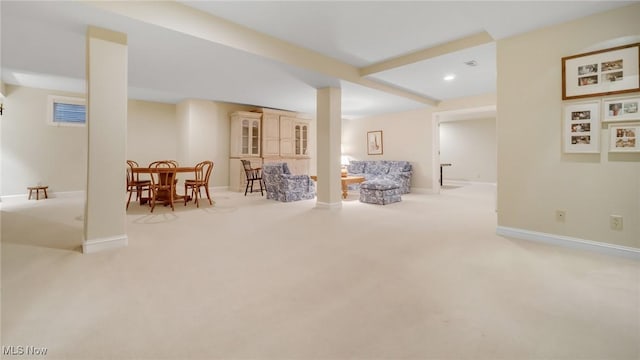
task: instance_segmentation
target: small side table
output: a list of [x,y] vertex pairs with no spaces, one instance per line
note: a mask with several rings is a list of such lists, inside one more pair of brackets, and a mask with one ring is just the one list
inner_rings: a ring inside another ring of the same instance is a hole
[[48,197],[47,191],[48,187],[49,186],[34,186],[32,187],[28,187],[29,193],[28,200],[30,200],[32,196],[32,193],[35,189],[36,193],[36,200],[39,200],[39,194],[40,190],[43,190],[44,194],[44,198],[47,199]]
[[443,167],[452,166],[452,164],[450,163],[441,163],[440,166],[440,186],[444,185],[443,184]]
[[[341,176],[341,180],[342,196],[343,199],[346,199],[348,195],[348,185],[350,184],[361,183],[365,181],[365,177],[355,176]],[[310,177],[312,180],[317,181],[317,176],[315,175],[311,175]]]

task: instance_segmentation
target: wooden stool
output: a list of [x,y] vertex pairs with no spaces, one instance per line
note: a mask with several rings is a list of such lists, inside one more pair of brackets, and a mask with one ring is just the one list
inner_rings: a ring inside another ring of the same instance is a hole
[[47,191],[48,187],[49,186],[35,186],[31,187],[28,187],[29,193],[28,200],[30,200],[32,195],[32,193],[35,189],[36,193],[36,200],[39,200],[39,194],[40,190],[43,190],[45,198],[46,200],[48,197]]

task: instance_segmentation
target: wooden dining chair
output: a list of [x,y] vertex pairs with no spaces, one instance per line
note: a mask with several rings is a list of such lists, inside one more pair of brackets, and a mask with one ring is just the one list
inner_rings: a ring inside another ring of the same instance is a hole
[[152,213],[158,200],[168,201],[168,202],[173,212],[174,208],[173,200],[175,191],[176,167],[174,163],[166,161],[158,161],[153,163],[149,166],[151,170],[151,186],[152,192],[151,211]]
[[[159,161],[154,161],[149,164],[149,167],[154,167],[158,164],[167,162],[172,164],[174,167],[178,167],[179,165],[177,161],[175,160],[157,160]],[[177,175],[174,180],[174,186],[176,186],[177,188],[178,180]]]
[[164,162],[168,162],[174,165],[174,167],[178,167],[179,165],[179,163],[175,160],[160,160],[152,162],[149,165],[149,167],[155,166],[156,164]]
[[246,196],[248,190],[251,188],[251,193],[253,193],[253,189],[254,181],[259,181],[260,187],[261,195],[263,195],[263,185],[262,168],[252,168],[250,161],[246,160],[241,160],[245,173],[247,182],[244,195]]
[[126,205],[126,209],[128,209],[130,203],[131,197],[134,192],[136,193],[136,201],[139,201],[142,197],[144,191],[147,191],[149,200],[151,197],[151,180],[140,180],[138,173],[134,173],[133,168],[137,168],[139,167],[138,163],[132,160],[127,160],[127,187],[128,197]]
[[184,184],[185,188],[185,192],[184,203],[186,207],[188,198],[187,196],[189,187],[191,190],[191,196],[197,204],[197,207],[199,207],[199,203],[200,191],[203,186],[204,188],[209,202],[212,206],[212,202],[209,191],[209,179],[214,165],[212,161],[204,161],[199,163],[195,167],[195,179],[187,179]]

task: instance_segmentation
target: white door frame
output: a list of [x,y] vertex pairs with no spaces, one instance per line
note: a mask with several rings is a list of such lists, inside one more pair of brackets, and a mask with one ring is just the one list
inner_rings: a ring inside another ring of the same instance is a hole
[[434,194],[440,194],[441,188],[439,181],[440,179],[440,137],[439,126],[442,121],[448,121],[463,120],[487,117],[496,116],[496,105],[485,106],[463,109],[435,112],[432,115],[432,145],[432,186]]

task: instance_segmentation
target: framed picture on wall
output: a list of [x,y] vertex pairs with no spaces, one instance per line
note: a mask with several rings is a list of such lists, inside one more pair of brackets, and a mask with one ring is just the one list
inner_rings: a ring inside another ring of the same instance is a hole
[[564,152],[569,153],[600,153],[599,143],[600,127],[600,101],[593,101],[591,102],[565,104],[564,109],[563,136]]
[[640,120],[640,97],[636,97],[632,98],[627,98],[607,99],[603,100],[603,122],[635,120]]
[[562,58],[562,100],[608,95],[640,91],[640,43],[631,44]]
[[609,126],[610,136],[610,143],[609,152],[640,152],[640,144],[638,141],[638,136],[640,133],[640,123],[635,123],[633,124],[613,124]]
[[377,131],[371,131],[367,132],[367,151],[368,155],[383,155],[383,145],[382,130]]

